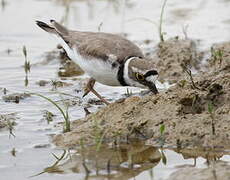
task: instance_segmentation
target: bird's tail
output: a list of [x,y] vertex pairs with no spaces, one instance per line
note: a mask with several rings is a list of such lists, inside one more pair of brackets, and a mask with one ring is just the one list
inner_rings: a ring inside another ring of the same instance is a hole
[[36,21],[36,23],[39,27],[47,32],[55,34],[57,34],[57,33],[54,27],[52,27],[45,23],[41,21]]
[[54,34],[61,35],[61,36],[66,35],[68,35],[68,29],[63,26],[55,21],[56,20],[50,20],[51,24],[52,25],[49,25],[41,21],[36,21],[36,24],[41,28],[47,32]]

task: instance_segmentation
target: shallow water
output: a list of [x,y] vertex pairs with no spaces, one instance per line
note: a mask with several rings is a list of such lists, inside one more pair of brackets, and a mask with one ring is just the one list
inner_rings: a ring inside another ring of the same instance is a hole
[[[57,72],[60,65],[58,61],[54,60],[45,65],[39,63],[46,59],[45,52],[53,50],[56,46],[56,42],[47,34],[39,29],[34,22],[36,20],[42,20],[47,21],[50,19],[63,20],[64,23],[73,29],[92,31],[98,31],[99,25],[103,23],[100,28],[101,31],[117,33],[127,33],[130,39],[138,42],[141,47],[147,47],[141,42],[147,39],[154,40],[148,46],[155,46],[159,41],[157,27],[153,24],[158,22],[160,11],[161,1],[144,0],[140,1],[126,1],[126,5],[124,5],[125,0],[101,1],[46,0],[42,1],[34,0],[1,0],[0,11],[0,87],[8,90],[7,94],[29,92],[36,92],[45,95],[54,100],[60,100],[67,97],[61,97],[53,91],[51,85],[41,87],[36,84],[39,80],[59,80]],[[63,119],[59,112],[48,102],[36,96],[32,96],[20,101],[20,103],[6,102],[0,99],[0,114],[16,113],[17,120],[13,132],[16,137],[9,136],[9,131],[4,129],[0,130],[1,151],[0,156],[0,169],[1,177],[12,180],[21,179],[25,179],[41,172],[47,167],[52,165],[55,161],[52,153],[60,155],[63,151],[52,145],[50,141],[52,135],[62,132],[62,126],[56,126],[58,122],[62,122]],[[165,21],[163,25],[163,30],[167,33],[165,38],[177,35],[183,36],[182,27],[188,24],[188,37],[200,40],[200,46],[205,49],[213,43],[229,40],[230,36],[229,32],[230,24],[229,11],[230,1],[208,0],[182,1],[170,0],[165,10]],[[145,169],[129,171],[123,171],[130,173],[123,179],[132,179],[135,175],[135,179],[164,179],[170,176],[170,174],[181,166],[194,164],[193,159],[185,159],[179,154],[171,150],[164,150],[167,160],[166,166],[161,160]],[[85,116],[83,109],[89,99],[95,97],[89,94],[86,98],[81,99],[82,94],[75,91],[81,89],[80,82],[67,77],[64,81],[75,85],[57,89],[59,91],[71,94],[77,96],[74,100],[80,103],[80,106],[76,105],[69,108],[70,119],[74,120]],[[86,174],[82,171],[75,173],[64,167],[65,174],[53,173],[45,173],[39,176],[34,177],[34,179],[61,179],[65,178],[72,179],[85,179]],[[118,99],[126,92],[126,88],[112,88],[98,84],[96,88],[104,96],[113,100]],[[28,59],[32,65],[31,71],[28,75],[29,84],[25,87],[25,82],[24,59],[22,51],[24,44],[27,49]],[[52,122],[48,123],[43,117],[45,109],[57,115]],[[205,167],[206,159],[199,157],[196,162],[196,167]],[[99,106],[93,106],[88,109],[94,112]],[[220,159],[230,161],[229,156],[225,155]],[[103,177],[93,176],[92,179],[99,179]],[[139,92],[139,89],[132,89],[133,92]],[[14,148],[16,150],[15,155],[11,152]],[[3,89],[1,89],[1,96],[3,96]],[[147,22],[151,19],[154,23]],[[80,79],[86,79],[83,75]],[[74,152],[72,154],[79,155]],[[102,173],[106,173],[105,169]]]

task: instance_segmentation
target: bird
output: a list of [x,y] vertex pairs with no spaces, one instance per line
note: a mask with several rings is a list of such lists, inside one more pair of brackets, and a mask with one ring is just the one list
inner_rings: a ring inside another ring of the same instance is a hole
[[91,92],[95,94],[101,101],[108,105],[110,103],[102,97],[94,88],[94,85],[96,81],[102,84],[112,86],[130,86],[134,87],[147,88],[155,94],[159,93],[154,82],[158,79],[158,73],[151,61],[144,57],[143,53],[139,47],[129,40],[119,35],[110,33],[100,32],[95,32],[71,30],[64,26],[54,20],[50,20],[50,24],[40,21],[36,21],[36,24],[42,29],[50,34],[54,35],[71,60],[79,65],[81,69],[90,76],[90,78],[86,86],[84,96]]

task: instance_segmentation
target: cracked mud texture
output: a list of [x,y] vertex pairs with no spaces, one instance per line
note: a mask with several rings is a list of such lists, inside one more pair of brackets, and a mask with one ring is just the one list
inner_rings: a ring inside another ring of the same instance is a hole
[[[95,113],[89,115],[85,118],[72,122],[72,131],[67,133],[56,135],[53,140],[56,145],[64,147],[69,147],[77,145],[82,139],[87,144],[95,144],[95,137],[103,137],[104,142],[120,142],[125,141],[129,138],[137,138],[143,140],[147,140],[146,142],[151,145],[159,145],[163,137],[166,146],[194,147],[217,148],[230,148],[230,129],[229,125],[230,121],[230,68],[226,63],[212,71],[200,73],[193,76],[195,88],[189,80],[183,79],[167,90],[156,95],[149,95],[142,98],[133,96],[122,102],[113,103]],[[223,57],[223,61],[229,61],[229,51],[224,51]],[[160,130],[161,124],[165,124],[165,130],[162,137]]]

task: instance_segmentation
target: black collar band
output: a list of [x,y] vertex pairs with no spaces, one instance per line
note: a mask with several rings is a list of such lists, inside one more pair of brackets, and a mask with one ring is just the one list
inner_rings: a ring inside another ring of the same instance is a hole
[[124,78],[124,70],[126,61],[130,59],[130,58],[137,57],[135,56],[129,56],[127,57],[126,57],[124,61],[120,64],[117,76],[117,78],[119,82],[122,86],[129,86],[126,82]]
[[128,86],[128,85],[125,80],[124,77],[124,72],[125,62],[127,61],[123,61],[122,64],[120,64],[117,76],[117,78],[119,82],[122,86]]

